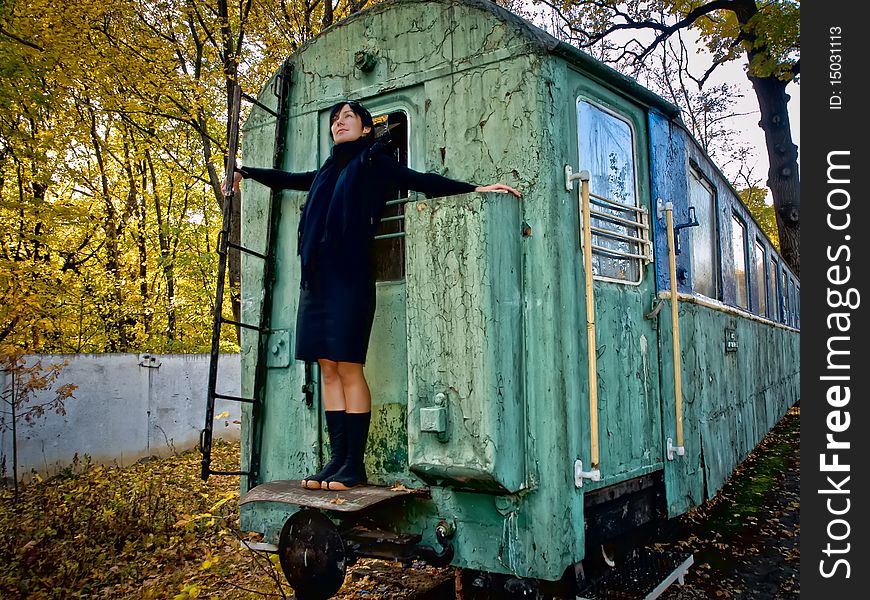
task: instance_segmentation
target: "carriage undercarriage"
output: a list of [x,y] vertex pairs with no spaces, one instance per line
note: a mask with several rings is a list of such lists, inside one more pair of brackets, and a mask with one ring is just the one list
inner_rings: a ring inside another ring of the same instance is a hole
[[[256,502],[275,502],[299,509],[284,522],[277,544],[248,544],[253,549],[276,553],[285,576],[300,600],[330,599],[342,586],[349,568],[361,558],[378,559],[397,563],[406,568],[419,561],[434,567],[448,566],[454,558],[455,524],[441,520],[434,529],[438,547],[421,543],[423,533],[404,533],[392,531],[372,515],[372,508],[412,497],[425,500],[431,498],[428,488],[410,489],[398,484],[392,487],[364,485],[340,492],[302,488],[300,479],[268,482],[254,488],[241,498],[240,505]],[[653,552],[635,547],[639,533],[655,525],[655,517],[661,510],[660,477],[643,477],[629,483],[601,489],[587,498],[589,524],[594,528],[586,539],[598,551],[587,551],[587,559],[568,566],[561,580],[549,581],[457,567],[451,591],[441,589],[443,598],[448,592],[458,600],[513,598],[554,598],[652,600],[675,582],[681,582],[694,560],[691,554],[670,552]]]

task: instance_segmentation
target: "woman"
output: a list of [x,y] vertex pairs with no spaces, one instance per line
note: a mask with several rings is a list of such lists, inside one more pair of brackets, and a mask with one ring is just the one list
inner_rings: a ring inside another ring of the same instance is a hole
[[420,173],[403,166],[390,155],[386,144],[375,140],[372,115],[360,103],[346,100],[333,106],[330,113],[330,129],[334,144],[330,156],[316,172],[292,173],[269,169],[238,168],[233,180],[236,191],[242,177],[248,177],[275,189],[309,190],[298,228],[298,252],[301,258],[301,288],[296,327],[296,359],[312,362],[317,361],[321,369],[326,419],[330,439],[331,459],[321,471],[302,480],[302,486],[309,489],[345,490],[367,482],[363,459],[371,415],[371,395],[363,371],[375,308],[375,280],[371,263],[371,245],[385,205],[398,188],[424,192],[430,197],[489,191],[521,195],[515,188],[501,184],[478,186],[453,180],[431,173]]

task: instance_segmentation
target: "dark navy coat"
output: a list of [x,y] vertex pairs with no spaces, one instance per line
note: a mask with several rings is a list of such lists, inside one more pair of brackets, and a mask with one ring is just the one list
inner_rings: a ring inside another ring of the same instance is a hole
[[371,247],[385,205],[400,188],[424,192],[429,198],[472,192],[476,186],[431,173],[420,173],[404,166],[393,158],[385,144],[362,139],[333,146],[331,155],[317,171],[294,173],[271,169],[239,168],[240,173],[276,190],[289,189],[309,191],[300,220],[298,235],[298,251],[301,260],[302,272],[296,327],[296,359],[315,362],[318,358],[365,364],[376,302]]

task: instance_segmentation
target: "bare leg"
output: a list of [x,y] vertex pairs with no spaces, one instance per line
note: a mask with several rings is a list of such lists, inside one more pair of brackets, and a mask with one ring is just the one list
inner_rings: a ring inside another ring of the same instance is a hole
[[345,422],[347,429],[347,452],[344,464],[340,470],[323,482],[321,489],[338,490],[345,490],[355,486],[366,483],[366,475],[364,463],[364,457],[371,416],[371,394],[365,378],[362,363],[338,362],[338,372],[346,402]]
[[345,397],[336,362],[325,359],[319,359],[323,389],[323,399],[326,412],[325,416],[330,440],[330,449],[331,459],[318,473],[309,476],[302,480],[302,487],[310,489],[321,489],[322,482],[335,473],[343,466],[346,456]]
[[333,363],[337,365],[337,370],[343,392],[343,398],[345,402],[345,410],[350,413],[363,413],[371,411],[371,394],[364,375],[363,365],[358,363],[343,362]]
[[347,409],[344,390],[341,378],[339,376],[339,365],[347,363],[340,363],[326,359],[318,359],[321,371],[321,376],[323,387],[323,397],[325,410],[330,411],[342,411]]

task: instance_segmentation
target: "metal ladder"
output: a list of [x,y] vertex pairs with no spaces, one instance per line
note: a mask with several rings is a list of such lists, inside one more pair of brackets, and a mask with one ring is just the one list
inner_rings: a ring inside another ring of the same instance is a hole
[[[202,454],[201,478],[206,481],[210,475],[234,475],[247,476],[247,489],[257,486],[259,475],[262,426],[261,419],[267,371],[266,354],[269,340],[272,303],[272,286],[274,282],[274,259],[272,244],[280,217],[280,192],[272,191],[268,216],[269,226],[266,235],[265,253],[260,253],[229,241],[233,201],[235,193],[232,188],[239,138],[240,105],[243,98],[274,116],[276,121],[273,168],[281,168],[286,144],[287,117],[285,108],[290,84],[291,66],[285,61],[274,81],[273,92],[278,99],[277,110],[273,110],[242,92],[238,83],[234,85],[227,156],[222,229],[218,238],[218,271],[213,318],[212,340],[208,378],[207,404],[204,429],[200,432],[199,449]],[[216,399],[251,404],[251,439],[248,469],[233,471],[215,470],[211,468],[211,457],[215,403]],[[224,323],[259,332],[252,398],[221,394],[216,392],[221,328]],[[264,261],[263,280],[264,292],[261,298],[259,323],[255,325],[225,318],[222,313],[228,256],[230,248]],[[306,364],[306,401],[311,403],[313,396],[308,377],[309,368]]]

